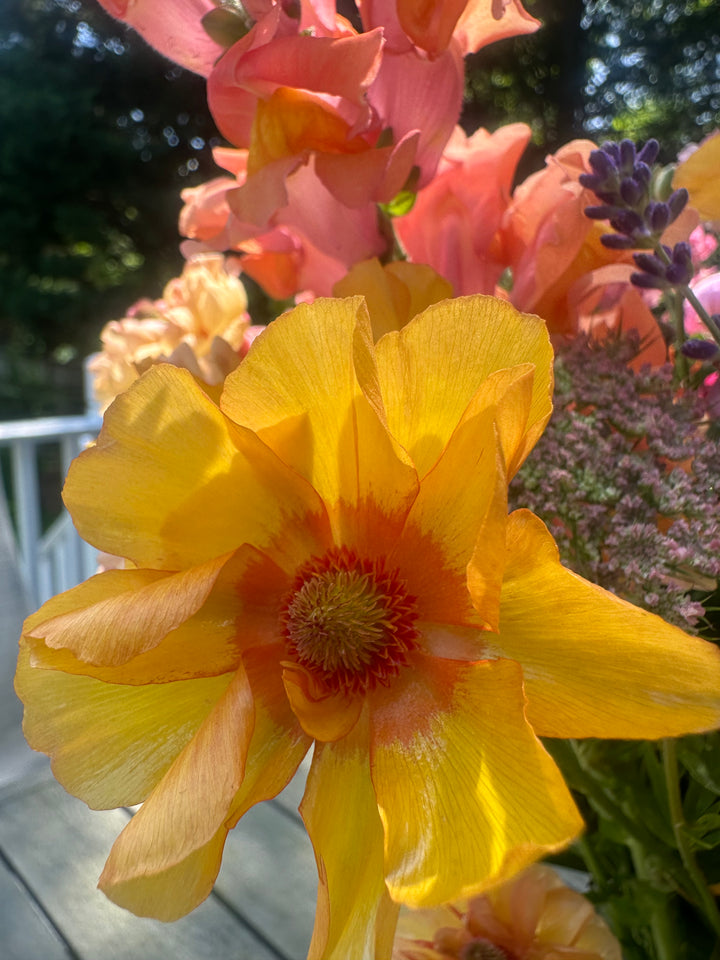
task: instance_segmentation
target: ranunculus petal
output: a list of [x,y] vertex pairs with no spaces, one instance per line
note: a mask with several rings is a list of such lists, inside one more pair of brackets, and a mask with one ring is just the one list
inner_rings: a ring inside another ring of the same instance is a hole
[[[507,483],[504,463],[491,407],[462,423],[453,434],[438,461],[422,480],[418,496],[411,508],[404,528],[389,562],[403,571],[409,593],[417,597],[420,619],[442,623],[487,625],[496,630],[505,550],[505,526],[507,514]],[[484,573],[486,589],[482,598],[470,596],[466,580],[468,565],[474,557],[476,567]],[[526,406],[523,421],[527,418]]]
[[228,417],[253,429],[261,439],[318,491],[329,510],[336,540],[352,546],[356,537],[364,537],[355,513],[359,504],[375,504],[384,514],[388,541],[402,522],[409,503],[416,496],[416,473],[385,427],[372,351],[372,334],[364,303],[359,297],[343,301],[317,300],[311,305],[302,304],[289,314],[276,320],[255,341],[242,365],[227,378],[221,406]]
[[82,798],[90,807],[102,809],[135,804],[145,799],[227,689],[232,675],[172,683],[131,686],[106,683],[93,678],[73,675],[56,670],[37,669],[30,665],[30,650],[22,643],[16,678],[16,690],[25,707],[23,729],[30,746],[51,756],[54,775],[69,792]]
[[360,295],[365,297],[369,312],[375,341],[389,331],[400,329],[411,319],[427,307],[452,296],[451,284],[425,264],[398,260],[382,266],[376,257],[358,263],[333,286],[333,295],[341,297]]
[[149,570],[113,570],[102,573],[49,601],[26,622],[23,634],[44,640],[49,648],[70,650],[79,660],[110,666],[120,665],[154,647],[169,633],[198,611],[205,601],[228,557],[224,556],[188,570],[170,574]]
[[277,793],[291,778],[310,743],[293,720],[277,675],[263,662],[265,679],[249,657],[249,670],[241,668],[200,728],[115,843],[98,885],[110,899],[140,916],[150,916],[167,921],[177,919],[193,909],[209,894],[218,872],[226,833],[251,805]]
[[[160,639],[157,644],[124,663],[99,666],[80,659],[71,652],[73,646],[71,631],[67,637],[67,648],[51,649],[44,641],[32,639],[38,631],[26,626],[25,638],[31,650],[33,666],[93,677],[111,684],[147,684],[214,676],[235,671],[242,650],[267,642],[267,637],[274,637],[277,625],[277,613],[293,579],[263,554],[246,544],[226,563],[202,607],[179,626]],[[113,620],[107,629],[121,633],[123,624]],[[61,598],[56,598],[40,609],[53,610]],[[37,621],[40,612],[27,620],[28,626]],[[112,660],[112,643],[104,660]],[[141,571],[122,571],[129,574]]]
[[673,187],[689,189],[690,197],[690,204],[699,211],[702,218],[706,220],[720,220],[720,186],[718,182],[717,170],[720,163],[720,131],[716,131],[705,138],[696,151],[680,163],[673,176]]
[[580,578],[560,564],[555,543],[542,522],[529,511],[521,510],[510,515],[508,526],[507,563],[502,592],[499,637],[488,636],[491,655],[514,659],[522,666],[529,721],[540,736],[561,737],[659,738],[675,736],[716,727],[720,721],[720,651],[714,645],[691,637],[657,617]]
[[288,699],[298,721],[308,735],[321,742],[332,742],[348,735],[359,719],[364,700],[358,696],[351,698],[343,691],[332,694],[319,690],[311,675],[296,664],[284,661],[282,677]]
[[365,717],[350,735],[337,743],[317,745],[301,808],[301,812],[313,844],[319,873],[318,902],[314,929],[308,960],[376,960],[390,955],[398,907],[391,903],[383,879],[383,833],[370,777],[367,744],[367,722]]
[[292,566],[314,549],[327,530],[323,507],[313,490],[249,431],[234,428],[186,371],[163,363],[152,368],[110,406],[96,446],[84,452],[72,463],[64,491],[65,502],[82,537],[107,552],[132,559],[139,566],[173,570],[201,564],[224,554],[247,542],[261,549],[272,546],[274,558],[290,555]]
[[459,662],[416,656],[413,671],[406,671],[389,694],[375,694],[371,704],[371,774],[384,827],[386,881],[393,899],[412,906],[433,906],[464,896],[473,895],[503,881],[534,860],[571,842],[583,825],[561,774],[525,720],[521,668],[510,661]]
[[[495,371],[529,362],[536,366],[527,431],[535,442],[551,413],[552,352],[544,323],[537,317],[521,314],[507,303],[490,297],[472,296],[432,305],[400,331],[387,334],[377,343],[377,363],[390,432],[409,453],[421,477],[432,467],[482,383]],[[474,327],[474,336],[468,337],[469,322]]]

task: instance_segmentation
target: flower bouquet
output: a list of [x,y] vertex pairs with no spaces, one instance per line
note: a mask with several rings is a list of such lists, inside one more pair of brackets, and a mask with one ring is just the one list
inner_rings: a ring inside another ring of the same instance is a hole
[[[458,126],[466,53],[539,27],[517,0],[501,4],[365,0],[348,20],[327,0],[101,0],[167,57],[207,77],[208,106],[228,145],[215,149],[218,178],[184,192],[180,226],[187,265],[159,300],[142,302],[107,327],[94,369],[105,416],[98,440],[71,465],[63,497],[81,535],[104,552],[103,572],[43,605],[24,625],[16,683],[29,744],[51,755],[57,780],[94,808],[142,804],[111,850],[99,884],[109,898],[137,914],[172,921],[194,909],[212,890],[227,834],[249,808],[283,790],[308,752],[312,755],[301,811],[318,863],[317,909],[309,956],[315,960],[701,959],[720,955],[720,740],[720,668],[717,579],[720,574],[720,300],[713,224],[720,219],[720,133],[671,168],[657,167],[658,144],[570,142],[514,188],[516,166],[531,134],[524,123],[468,134]],[[248,315],[241,275],[295,306],[262,327]],[[538,859],[576,870],[593,905]]]

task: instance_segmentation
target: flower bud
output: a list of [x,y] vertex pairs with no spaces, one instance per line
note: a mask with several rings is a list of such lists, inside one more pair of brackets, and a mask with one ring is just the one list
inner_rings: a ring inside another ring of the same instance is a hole
[[659,144],[657,140],[653,138],[650,138],[639,152],[637,156],[636,166],[640,163],[650,166],[654,163],[657,158],[659,151]]
[[716,357],[720,350],[717,345],[712,341],[699,338],[692,338],[683,343],[681,349],[682,354],[690,359],[697,360],[708,360]]

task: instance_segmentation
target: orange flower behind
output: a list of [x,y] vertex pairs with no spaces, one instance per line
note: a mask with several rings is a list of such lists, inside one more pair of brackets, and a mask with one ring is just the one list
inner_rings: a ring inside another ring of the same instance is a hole
[[507,484],[543,430],[551,411],[552,355],[544,323],[492,297],[444,300],[375,342],[365,302],[359,297],[302,305],[268,326],[227,381],[218,406],[186,370],[156,364],[109,407],[99,439],[71,468],[63,495],[80,534],[102,549],[129,559],[126,569],[104,572],[44,605],[24,626],[16,684],[25,706],[24,730],[31,745],[51,755],[56,777],[94,808],[144,803],[115,842],[99,883],[110,898],[137,913],[172,920],[194,908],[213,888],[227,832],[251,806],[280,792],[315,745],[301,811],[315,850],[319,876],[317,915],[309,956],[315,960],[388,960],[400,903],[423,908],[482,893],[574,838],[583,827],[573,799],[539,737],[661,737],[720,725],[720,651],[570,573],[561,562],[546,527],[527,510],[507,514]]
[[565,885],[552,868],[542,865],[532,865],[511,881],[468,903],[453,904],[434,910],[401,913],[392,960],[561,960],[621,960],[620,945],[605,923],[585,897]]

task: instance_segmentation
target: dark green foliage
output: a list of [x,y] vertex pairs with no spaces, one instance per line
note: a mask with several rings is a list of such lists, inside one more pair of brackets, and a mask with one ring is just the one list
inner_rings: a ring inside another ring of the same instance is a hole
[[591,52],[587,85],[587,130],[644,141],[651,136],[657,138],[663,147],[663,160],[672,161],[684,143],[699,140],[720,124],[720,9],[716,0],[589,0],[585,19]]
[[672,752],[655,744],[614,741],[547,741],[547,745],[576,796],[587,825],[586,833],[575,849],[593,877],[589,897],[597,903],[621,941],[625,960],[708,960],[720,946],[699,894],[697,877],[693,876],[677,847],[668,797],[668,778],[679,780],[683,824],[679,827],[687,838],[704,883],[716,884],[720,875],[720,785],[716,779],[720,763],[720,733],[682,738]]
[[123,315],[127,306],[140,296],[159,296],[164,282],[178,271],[182,261],[177,249],[177,220],[181,189],[216,174],[208,149],[194,149],[218,136],[207,112],[203,79],[178,70],[104,14],[99,5],[66,0],[3,0],[0,20],[0,347],[6,355],[45,356],[68,344],[82,354],[96,349],[99,330],[107,320]]
[[491,129],[517,119],[532,125],[533,143],[520,171],[523,176],[540,165],[544,156],[575,137],[588,137],[596,141],[626,137],[644,142],[650,135],[661,141],[663,162],[671,162],[685,143],[698,140],[720,124],[720,11],[717,0],[570,0],[560,4],[549,0],[526,0],[526,9],[545,24],[538,33],[501,42],[483,49],[468,60],[464,124],[469,131],[480,124]]

